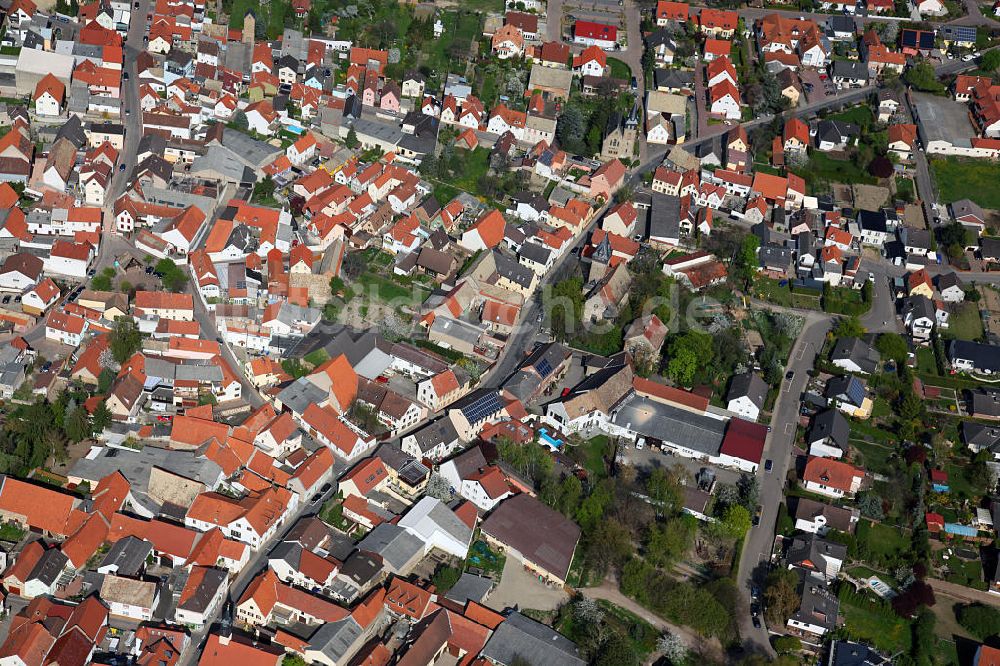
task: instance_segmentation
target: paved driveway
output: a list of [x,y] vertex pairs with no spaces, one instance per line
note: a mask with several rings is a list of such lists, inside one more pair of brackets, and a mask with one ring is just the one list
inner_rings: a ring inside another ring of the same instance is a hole
[[500,612],[515,605],[522,609],[555,610],[567,601],[569,596],[563,588],[549,587],[539,582],[536,577],[524,570],[523,565],[515,558],[508,555],[500,582],[486,600],[486,606]]

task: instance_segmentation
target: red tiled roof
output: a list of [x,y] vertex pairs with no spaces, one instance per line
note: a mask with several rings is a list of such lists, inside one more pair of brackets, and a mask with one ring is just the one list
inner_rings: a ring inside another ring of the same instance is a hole
[[828,458],[810,456],[806,464],[803,474],[803,480],[820,484],[846,492],[850,491],[853,479],[864,475],[864,471],[849,464]]
[[744,460],[759,465],[762,455],[768,430],[767,426],[755,423],[738,418],[732,418],[729,423],[721,446],[720,453]]

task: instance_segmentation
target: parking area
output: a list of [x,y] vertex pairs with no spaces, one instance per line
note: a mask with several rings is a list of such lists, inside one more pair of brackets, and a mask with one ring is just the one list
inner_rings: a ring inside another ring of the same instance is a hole
[[685,469],[693,478],[702,468],[707,468],[715,473],[717,481],[721,483],[734,484],[739,479],[740,475],[738,471],[720,467],[698,460],[675,455],[666,454],[659,451],[655,451],[648,447],[638,450],[631,445],[622,452],[627,463],[643,471],[647,471],[660,467],[671,467],[678,465]]
[[513,606],[541,610],[555,610],[568,600],[568,595],[563,588],[549,586],[539,582],[536,576],[525,570],[523,564],[515,558],[508,555],[500,581],[486,600],[485,605],[497,611],[502,611]]
[[827,84],[829,80],[825,81],[820,78],[820,72],[812,69],[802,69],[799,73],[806,99],[808,103],[823,102],[827,96]]

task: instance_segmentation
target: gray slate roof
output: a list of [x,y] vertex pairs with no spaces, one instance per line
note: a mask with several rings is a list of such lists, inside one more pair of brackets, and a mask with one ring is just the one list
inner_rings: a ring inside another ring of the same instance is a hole
[[850,435],[850,426],[846,419],[838,410],[829,409],[817,414],[814,418],[809,431],[808,442],[813,443],[828,438],[834,444],[846,452]]
[[769,388],[768,386],[758,374],[751,372],[747,372],[733,377],[727,397],[727,402],[744,396],[749,397],[752,402],[759,408],[763,407]]
[[508,616],[506,620],[498,626],[480,654],[495,663],[510,666],[518,659],[532,666],[582,666],[587,663],[580,657],[576,644],[559,634],[551,628],[526,617],[515,611]]
[[868,344],[855,337],[839,338],[831,354],[831,361],[851,359],[864,373],[871,374],[875,372],[881,359],[880,353]]
[[388,567],[395,572],[402,572],[423,550],[425,545],[423,541],[397,525],[388,523],[381,523],[364,538],[358,545],[359,550],[369,552],[380,556]]

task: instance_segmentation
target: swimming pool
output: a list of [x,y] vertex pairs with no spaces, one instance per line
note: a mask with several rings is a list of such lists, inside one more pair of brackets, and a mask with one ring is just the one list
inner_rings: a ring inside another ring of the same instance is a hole
[[539,436],[542,441],[553,449],[561,449],[564,443],[561,439],[556,439],[547,433],[546,427],[539,430]]

